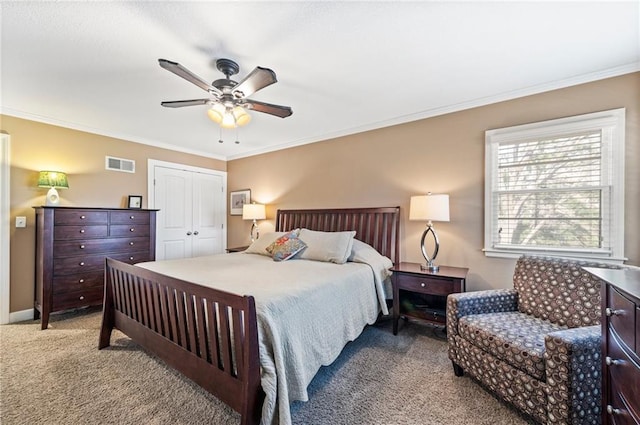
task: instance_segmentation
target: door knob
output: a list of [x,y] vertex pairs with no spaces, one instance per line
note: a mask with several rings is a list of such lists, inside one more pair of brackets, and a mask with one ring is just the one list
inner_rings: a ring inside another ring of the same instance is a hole
[[194,231],[193,233],[194,235],[198,235],[200,233],[198,231]]
[[186,233],[188,237],[189,236],[193,234],[191,233],[193,232],[189,231]]

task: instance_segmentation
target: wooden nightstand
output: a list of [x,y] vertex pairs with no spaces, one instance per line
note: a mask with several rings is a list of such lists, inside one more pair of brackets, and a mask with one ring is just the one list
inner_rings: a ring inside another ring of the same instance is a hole
[[227,253],[232,253],[245,251],[248,247],[249,246],[242,246],[240,247],[236,247],[228,248],[226,249]]
[[440,266],[438,273],[421,269],[421,264],[403,262],[392,268],[393,300],[393,334],[397,335],[398,325],[398,319],[402,316],[415,318],[444,326],[446,322],[446,296],[452,293],[465,292],[467,268]]

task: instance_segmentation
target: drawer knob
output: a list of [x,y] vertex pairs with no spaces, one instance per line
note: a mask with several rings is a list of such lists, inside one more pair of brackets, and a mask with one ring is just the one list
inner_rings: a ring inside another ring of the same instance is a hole
[[131,219],[133,220],[134,219],[134,215],[131,215],[130,218]]
[[80,232],[81,233],[85,233],[85,229],[81,229]]
[[130,232],[134,232],[135,229],[134,228],[130,228]]
[[621,315],[623,311],[621,310],[615,310],[608,307],[605,310],[605,315],[608,317]]
[[609,405],[607,405],[607,413],[610,415],[619,415],[622,413],[621,409],[614,408],[613,406]]
[[85,249],[85,245],[80,245],[80,249]]
[[84,262],[80,262],[79,264],[80,266],[84,266],[86,264]]
[[423,282],[420,284],[422,288],[426,287],[426,283]]
[[132,256],[128,258],[131,260],[134,260],[134,257]]
[[622,362],[620,360],[612,359],[611,357],[607,356],[605,358],[605,362],[608,366],[617,365],[621,364]]
[[86,218],[85,215],[81,215],[80,218],[81,219],[85,219]]
[[79,283],[84,283],[84,279],[79,279]]
[[134,242],[129,242],[129,245],[132,246],[134,245]]
[[80,296],[79,298],[80,300],[84,300],[85,297],[84,296]]

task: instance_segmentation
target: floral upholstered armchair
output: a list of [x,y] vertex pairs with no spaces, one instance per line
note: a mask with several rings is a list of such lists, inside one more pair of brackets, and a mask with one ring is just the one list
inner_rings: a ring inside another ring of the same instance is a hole
[[447,332],[449,357],[452,361],[455,375],[462,376],[465,371],[499,396],[542,424],[599,424],[601,412],[601,375],[600,280],[583,270],[582,267],[619,268],[611,265],[548,257],[523,256],[516,263],[512,289],[490,290],[449,295],[447,302]]

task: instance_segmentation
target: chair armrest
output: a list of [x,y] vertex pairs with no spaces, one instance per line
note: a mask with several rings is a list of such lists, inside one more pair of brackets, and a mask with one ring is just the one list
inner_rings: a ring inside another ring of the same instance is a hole
[[549,423],[568,424],[599,423],[601,411],[601,326],[592,326],[575,328],[552,332],[545,336],[545,351],[546,375],[548,394],[548,413]]
[[468,315],[498,312],[517,311],[517,303],[518,297],[515,289],[496,289],[494,290],[489,290],[458,293],[448,295],[446,311],[447,317],[447,331],[448,335],[457,335],[458,323],[459,318]]

